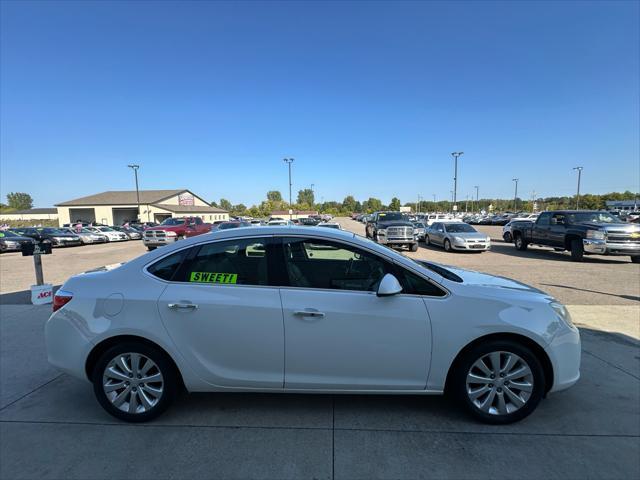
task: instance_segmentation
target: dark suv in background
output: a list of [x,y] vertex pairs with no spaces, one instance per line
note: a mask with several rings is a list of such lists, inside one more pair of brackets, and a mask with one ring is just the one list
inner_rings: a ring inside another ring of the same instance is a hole
[[368,221],[366,225],[366,236],[378,243],[392,247],[400,247],[405,246],[413,252],[418,251],[418,242],[414,234],[414,226],[406,214],[399,212],[375,212]]

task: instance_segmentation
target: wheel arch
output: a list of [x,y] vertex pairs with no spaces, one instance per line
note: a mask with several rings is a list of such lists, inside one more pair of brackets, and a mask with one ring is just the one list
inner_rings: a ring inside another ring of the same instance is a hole
[[571,249],[571,245],[572,241],[577,239],[578,240],[582,241],[582,237],[578,234],[576,233],[570,233],[565,236],[564,244],[565,248],[565,249],[570,251]]
[[88,380],[92,381],[93,371],[97,362],[103,354],[110,348],[120,343],[127,342],[138,342],[158,350],[163,353],[173,366],[175,370],[181,386],[183,388],[185,387],[181,372],[172,356],[160,345],[150,340],[140,336],[132,335],[116,335],[102,340],[102,341],[94,346],[87,357],[85,364],[85,373]]
[[520,343],[532,350],[540,362],[544,371],[545,381],[545,395],[552,388],[554,381],[554,376],[553,367],[550,359],[543,347],[533,339],[523,335],[515,333],[493,333],[475,339],[469,343],[460,350],[451,364],[447,373],[445,384],[445,393],[451,389],[449,384],[458,365],[465,353],[479,344],[489,341],[504,340],[508,340]]

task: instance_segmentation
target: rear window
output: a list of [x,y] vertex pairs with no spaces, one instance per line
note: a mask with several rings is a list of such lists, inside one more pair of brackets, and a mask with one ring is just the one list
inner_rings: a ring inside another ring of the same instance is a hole
[[172,281],[174,276],[177,272],[187,254],[188,250],[184,250],[168,256],[162,259],[148,267],[146,271],[159,278],[168,281]]

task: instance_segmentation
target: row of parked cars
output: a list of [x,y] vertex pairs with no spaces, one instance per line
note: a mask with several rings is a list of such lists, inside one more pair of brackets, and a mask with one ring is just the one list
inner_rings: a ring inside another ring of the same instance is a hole
[[0,231],[0,252],[21,251],[25,245],[37,243],[50,243],[52,247],[67,247],[101,243],[125,241],[142,239],[143,231],[138,228],[129,226],[81,225],[72,226],[68,225],[59,228],[53,227],[15,227]]
[[491,246],[490,237],[483,233],[479,232],[472,226],[446,214],[428,214],[423,216],[415,215],[411,216],[401,212],[382,212],[368,214],[365,229],[365,235],[376,242],[393,248],[404,247],[415,253],[419,247],[419,242],[423,241],[428,245],[435,245],[443,247],[447,251],[465,251],[480,252],[489,250]]

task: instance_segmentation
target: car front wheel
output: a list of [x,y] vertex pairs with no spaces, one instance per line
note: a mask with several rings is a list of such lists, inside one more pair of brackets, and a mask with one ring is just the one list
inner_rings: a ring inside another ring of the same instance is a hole
[[545,381],[544,372],[539,360],[530,349],[517,342],[505,340],[506,341],[493,341],[475,346],[464,355],[457,364],[451,387],[456,397],[474,417],[486,423],[505,424],[521,420],[533,412],[542,398],[545,390]]
[[445,251],[450,252],[452,250],[450,242],[447,238],[444,242],[444,247]]
[[507,243],[511,243],[513,240],[510,232],[505,232],[503,236],[504,241]]
[[413,243],[415,244],[410,244],[409,247],[411,252],[417,252],[419,247],[417,243]]
[[119,419],[130,422],[142,422],[150,420],[161,414],[173,402],[178,390],[178,376],[174,366],[164,353],[153,347],[141,343],[125,342],[109,349],[100,357],[93,371],[93,380],[94,392],[101,406],[109,413]]

